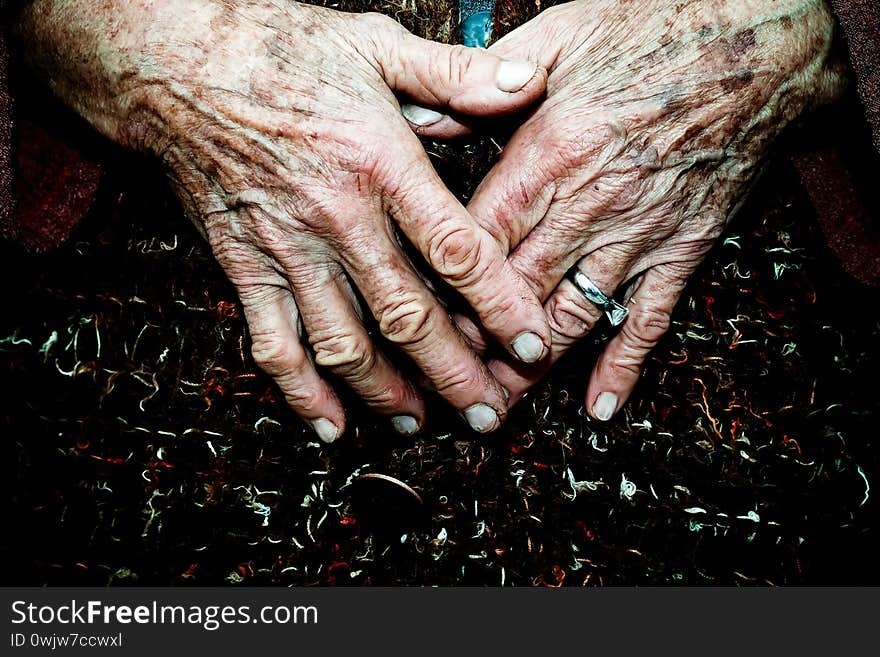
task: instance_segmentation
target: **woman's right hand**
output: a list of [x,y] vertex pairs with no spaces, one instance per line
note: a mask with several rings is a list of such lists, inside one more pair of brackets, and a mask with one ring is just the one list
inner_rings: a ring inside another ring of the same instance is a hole
[[[381,352],[362,324],[355,289],[362,295],[386,339],[402,347],[433,385],[479,431],[492,431],[503,419],[507,406],[502,389],[479,358],[467,347],[443,308],[424,285],[397,242],[391,218],[435,270],[470,302],[486,329],[523,362],[537,362],[549,352],[550,332],[540,301],[508,263],[497,242],[475,222],[442,183],[401,113],[393,90],[420,103],[461,113],[489,115],[518,110],[537,99],[545,89],[546,71],[531,64],[506,61],[483,51],[424,42],[382,16],[345,14],[290,2],[191,0],[35,0],[24,13],[20,27],[34,64],[45,72],[57,94],[105,134],[127,146],[156,153],[166,163],[179,196],[238,291],[251,332],[255,362],[273,376],[291,407],[329,443],[345,429],[345,410],[319,368],[335,372],[373,408],[390,416],[398,432],[411,435],[422,425],[425,411],[421,396]],[[301,342],[308,338],[314,356]]]

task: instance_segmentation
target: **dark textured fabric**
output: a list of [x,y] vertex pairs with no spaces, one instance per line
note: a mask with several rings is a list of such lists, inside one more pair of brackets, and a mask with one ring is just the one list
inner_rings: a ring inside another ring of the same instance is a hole
[[865,111],[866,117],[872,128],[874,148],[880,153],[880,2],[876,0],[830,0],[843,31],[849,51],[851,66],[856,76],[858,89]]
[[793,163],[816,210],[820,225],[831,248],[838,257],[846,271],[858,280],[871,285],[880,285],[880,234],[877,230],[875,217],[866,210],[866,202],[856,188],[838,148],[818,148],[812,152],[793,156]]
[[52,134],[49,125],[36,122],[23,111],[16,111],[10,90],[8,39],[0,27],[0,237],[17,242],[31,252],[44,252],[64,242],[85,215],[95,198],[101,175],[100,166],[86,157],[59,134]]
[[22,118],[16,129],[18,143],[14,181],[16,198],[15,229],[18,242],[31,252],[43,252],[53,248],[66,240],[92,205],[99,186],[101,171],[97,164],[83,157],[81,151],[39,125]]
[[[809,151],[802,150],[793,156],[793,162],[816,209],[819,222],[831,248],[851,275],[867,284],[880,285],[880,191],[875,184],[880,178],[880,2],[876,0],[829,0],[839,21],[858,94],[859,111],[834,116],[830,125],[816,125],[816,139],[822,141]],[[867,119],[867,132],[852,128]],[[873,150],[861,147],[865,142],[873,142]],[[863,143],[853,143],[854,138]]]
[[13,166],[12,143],[13,105],[8,86],[8,68],[9,58],[5,36],[0,27],[0,235],[8,239],[17,237],[17,233],[14,220],[15,207],[13,196]]
[[875,184],[880,177],[880,158],[872,145],[871,130],[864,120],[864,110],[859,96],[854,91],[839,103],[814,115],[799,133],[792,135],[786,149],[816,212],[817,219],[829,245],[850,275],[867,284],[880,285],[880,192]]

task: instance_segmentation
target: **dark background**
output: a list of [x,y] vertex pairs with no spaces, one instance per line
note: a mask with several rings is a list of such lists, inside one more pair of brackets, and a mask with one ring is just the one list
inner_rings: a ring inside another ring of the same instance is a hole
[[[782,152],[774,157],[751,200],[694,278],[678,308],[670,332],[651,358],[636,394],[616,420],[603,425],[586,418],[581,399],[604,329],[566,359],[516,408],[504,429],[489,437],[475,435],[438,400],[431,401],[429,427],[414,439],[402,439],[352,398],[349,433],[331,447],[319,445],[248,356],[248,335],[234,292],[181,211],[157,168],[86,135],[107,165],[99,202],[69,243],[49,255],[25,255],[9,244],[1,247],[0,379],[4,501],[0,583],[36,585],[394,584],[587,585],[634,584],[878,584],[878,523],[875,490],[880,467],[877,445],[880,294],[849,279],[827,248],[810,207]],[[450,145],[426,144],[437,169],[463,199],[491,163],[495,148],[486,139]],[[451,40],[449,6],[421,2],[397,17],[419,34]],[[407,506],[384,491],[350,481],[363,472],[394,475],[420,492],[425,507]],[[500,22],[513,24],[528,16],[504,2]],[[52,129],[79,135],[83,129],[62,116]]]

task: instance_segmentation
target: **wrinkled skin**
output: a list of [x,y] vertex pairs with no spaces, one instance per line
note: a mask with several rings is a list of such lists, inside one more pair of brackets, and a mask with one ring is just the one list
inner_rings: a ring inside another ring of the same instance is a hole
[[[597,419],[606,420],[619,410],[636,385],[644,360],[669,327],[671,313],[687,281],[742,200],[774,137],[793,119],[815,105],[833,100],[841,91],[844,78],[830,53],[834,27],[829,10],[820,0],[740,0],[689,2],[662,0],[582,0],[550,9],[493,45],[490,51],[505,57],[531,58],[549,70],[547,99],[516,131],[498,162],[476,192],[468,209],[510,254],[509,261],[544,302],[554,340],[548,366],[590,331],[602,314],[563,275],[577,264],[605,293],[623,295],[630,312],[619,333],[609,343],[593,369],[586,394],[586,409]],[[546,372],[500,359],[489,364],[499,381],[511,392],[511,405]],[[415,128],[423,134],[450,136],[463,132],[464,126],[449,114],[433,124]],[[488,338],[475,323],[461,317],[460,324],[474,344],[484,349]]]
[[374,409],[391,416],[399,432],[413,434],[424,421],[424,403],[417,391],[386,358],[364,328],[354,290],[360,291],[384,336],[407,353],[431,383],[479,431],[495,429],[507,411],[504,394],[483,362],[472,352],[404,255],[392,228],[394,222],[435,270],[468,300],[488,332],[526,361],[538,360],[549,351],[549,328],[538,298],[505,260],[505,254],[444,187],[401,113],[394,90],[418,102],[459,112],[489,116],[522,108],[542,95],[547,72],[527,62],[506,63],[487,52],[429,43],[412,36],[391,19],[375,15],[353,15],[273,0],[36,0],[24,14],[18,29],[31,61],[49,79],[56,93],[106,135],[128,147],[153,153],[164,161],[180,198],[239,293],[252,334],[254,359],[275,379],[288,402],[329,443],[345,430],[345,410],[319,368],[335,372]]

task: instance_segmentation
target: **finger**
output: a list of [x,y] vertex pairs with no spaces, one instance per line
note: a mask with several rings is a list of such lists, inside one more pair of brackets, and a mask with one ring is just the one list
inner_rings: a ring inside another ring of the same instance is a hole
[[[542,379],[548,368],[573,346],[588,335],[603,316],[603,310],[588,298],[566,277],[561,281],[544,306],[549,320],[552,333],[552,346],[549,358],[538,367],[523,367],[504,361],[490,362],[490,369],[498,380],[510,393],[510,404],[514,405],[529,388]],[[612,296],[628,274],[629,266],[632,256],[624,249],[609,247],[594,252],[583,258],[576,266],[606,295]]]
[[[478,224],[494,237],[505,253],[516,247],[521,241],[548,212],[554,194],[556,170],[548,166],[547,158],[543,157],[541,144],[533,139],[529,126],[523,126],[514,136],[505,148],[498,161],[479,185],[466,209]],[[456,313],[454,321],[474,351],[481,355],[485,353],[492,341],[490,333],[471,317]],[[524,276],[528,284],[532,276]],[[533,291],[538,286],[531,284]]]
[[[587,336],[604,314],[603,309],[585,296],[583,292],[566,276],[559,284],[545,303],[545,309],[551,326],[553,345],[549,361],[554,362],[573,346]],[[585,275],[607,296],[613,298],[628,272],[633,256],[627,248],[618,246],[611,246],[592,252],[577,263],[576,268]]]
[[450,108],[454,113],[484,116],[495,116],[512,112],[528,106],[540,98],[546,89],[547,71],[528,60],[507,60],[481,49],[456,45],[452,46],[422,39],[405,31],[392,19],[376,15],[366,15],[362,18],[369,23],[371,38],[371,53],[389,87],[426,106]]
[[557,7],[548,9],[509,33],[491,45],[487,51],[505,59],[525,59],[536,62],[547,71],[552,71],[561,54],[566,48],[566,39],[573,36],[572,32],[560,33],[559,26],[571,25],[571,21],[560,20],[556,14],[569,11],[578,12],[583,10],[575,5],[574,7]]
[[506,402],[503,392],[489,373],[488,369],[465,344],[461,336],[454,328],[445,310],[429,292],[412,269],[405,263],[397,245],[387,232],[376,234],[351,234],[347,247],[342,250],[348,271],[355,285],[364,297],[384,336],[405,351],[424,374],[434,389],[462,414],[474,430],[484,432],[495,430],[506,415]]
[[378,412],[392,416],[392,426],[403,435],[414,435],[424,422],[424,404],[415,390],[379,351],[358,317],[352,302],[353,295],[341,270],[335,272],[329,266],[303,272],[292,270],[289,274],[305,329],[313,349],[316,364],[329,369],[346,382],[357,395]]
[[345,414],[340,402],[329,384],[320,377],[301,342],[297,329],[298,313],[293,297],[289,291],[281,287],[262,285],[239,286],[239,293],[252,338],[251,352],[256,363],[274,379],[291,407],[299,416],[309,422],[322,441],[329,443],[335,441],[345,429]]
[[478,355],[483,356],[489,348],[493,341],[490,336],[481,325],[472,318],[466,315],[459,313],[453,314],[453,321],[456,327],[462,335],[469,347]]
[[477,224],[445,187],[422,152],[416,163],[397,174],[397,186],[392,188],[388,200],[391,213],[430,266],[464,297],[479,317],[482,324],[513,355],[524,362],[536,362],[545,356],[550,344],[547,322],[538,300],[523,280],[506,260],[506,255],[495,240]]
[[[556,62],[562,49],[561,42],[553,43],[554,30],[542,29],[539,23],[544,20],[540,16],[506,36],[491,47],[488,52],[510,61],[523,61],[538,62],[539,67],[550,71]],[[412,103],[401,106],[403,113],[415,132],[421,136],[442,139],[451,139],[465,136],[473,132],[473,127],[460,116],[450,116],[444,107],[428,107]],[[475,115],[480,112],[468,112]]]
[[668,266],[661,265],[647,271],[634,289],[628,304],[630,312],[619,332],[608,344],[595,365],[586,393],[586,407],[591,416],[600,420],[608,420],[618,411],[633,391],[647,356],[668,330],[672,312],[686,285],[687,275],[678,270],[670,270]]
[[[570,247],[583,244],[590,222],[613,214],[630,197],[636,173],[608,172],[608,166],[625,140],[625,132],[620,122],[606,118],[585,120],[585,124],[576,134],[558,129],[544,105],[518,129],[505,147],[498,161],[476,190],[467,208],[479,224],[491,233],[509,252],[522,251],[517,257],[523,265],[522,271],[533,272],[534,289],[544,291],[538,297],[544,299],[583,250]],[[559,270],[554,278],[540,268],[543,260]],[[606,231],[606,240],[614,239],[615,231]]]
[[635,233],[622,210],[607,202],[603,189],[605,180],[598,180],[580,193],[578,197],[554,201],[552,206],[543,219],[511,254],[509,260],[513,267],[520,272],[530,287],[539,298],[546,298],[579,258],[580,254],[602,252],[606,257],[614,253],[626,253],[646,249],[657,240],[649,233]]
[[515,249],[547,213],[555,194],[557,178],[567,175],[558,155],[562,146],[540,136],[533,124],[528,122],[519,128],[504,148],[497,162],[476,189],[467,207],[468,212],[473,216],[477,223],[491,234],[507,254]]
[[441,111],[413,103],[403,103],[400,108],[404,117],[409,123],[412,130],[420,136],[446,140],[462,137],[471,134],[474,129],[460,118],[451,116]]

